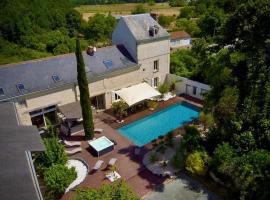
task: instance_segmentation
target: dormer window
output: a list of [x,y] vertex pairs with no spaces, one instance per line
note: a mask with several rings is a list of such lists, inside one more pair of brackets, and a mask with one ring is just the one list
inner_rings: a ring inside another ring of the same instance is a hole
[[20,83],[19,82],[16,86],[19,92],[22,93],[24,92],[25,88],[24,84]]
[[54,82],[60,82],[61,80],[61,78],[57,75],[52,75],[52,78]]
[[3,88],[0,88],[0,96],[4,96],[5,94]]

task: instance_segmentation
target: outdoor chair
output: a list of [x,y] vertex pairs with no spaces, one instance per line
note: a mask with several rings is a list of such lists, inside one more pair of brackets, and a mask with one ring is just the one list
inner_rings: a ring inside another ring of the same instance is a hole
[[102,160],[98,160],[95,165],[94,164],[93,170],[96,171],[101,167],[104,161]]
[[103,129],[101,128],[96,128],[95,127],[94,132],[98,133],[102,133],[103,131]]
[[111,158],[108,163],[108,166],[112,166],[115,165],[115,164],[117,160],[117,158]]
[[72,155],[78,153],[82,151],[82,148],[80,147],[76,147],[78,148],[75,148],[71,150],[65,150],[65,151],[68,155]]
[[77,146],[81,146],[81,142],[71,142],[64,140],[63,142],[66,147],[72,147]]

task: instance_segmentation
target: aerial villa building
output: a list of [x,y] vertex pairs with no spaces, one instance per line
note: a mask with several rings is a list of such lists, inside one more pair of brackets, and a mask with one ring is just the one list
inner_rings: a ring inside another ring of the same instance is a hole
[[[92,105],[97,109],[106,109],[111,107],[112,103],[120,98],[116,91],[132,86],[142,84],[142,94],[149,93],[149,87],[145,87],[144,81],[153,89],[165,81],[166,77],[169,73],[170,57],[170,34],[164,29],[148,14],[141,14],[121,17],[112,35],[112,40],[113,46],[101,48],[97,49],[93,54],[89,53],[83,52],[84,61],[86,66],[86,71],[88,78]],[[62,106],[69,107],[73,104],[79,102],[80,96],[77,81],[77,68],[75,53],[63,55],[48,58],[1,66],[0,71],[0,101],[11,101],[15,103],[17,114],[21,125],[34,125],[41,127],[46,126],[45,116],[54,121],[56,114],[56,110]]]

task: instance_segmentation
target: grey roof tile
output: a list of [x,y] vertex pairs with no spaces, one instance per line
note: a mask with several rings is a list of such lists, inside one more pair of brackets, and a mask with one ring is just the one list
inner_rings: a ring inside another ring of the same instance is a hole
[[38,132],[37,128],[33,126],[19,126],[13,103],[0,103],[0,123],[0,145],[0,150],[1,148],[0,157],[0,176],[1,182],[0,193],[1,199],[7,199],[11,200],[15,199],[26,200],[30,200],[39,199],[36,186],[32,177],[33,175],[28,162],[26,151],[44,151],[45,148]]
[[[139,14],[135,15],[122,16],[122,18],[121,18],[126,24],[136,40],[139,41],[145,41],[150,40],[150,41],[154,39],[169,38],[169,33],[156,22],[150,15],[151,14]],[[155,25],[159,27],[159,31],[158,34],[153,37],[151,36],[149,36],[149,27]]]
[[[0,88],[3,88],[5,95],[0,97],[0,101],[5,99],[26,94],[40,91],[55,88],[67,84],[77,83],[77,78],[76,57],[74,53],[69,54],[27,62],[15,64],[10,64],[6,66],[0,66]],[[90,56],[83,52],[83,55],[86,67],[90,68],[89,69],[88,76],[89,81],[91,82],[91,79],[104,74],[109,74],[114,71],[132,67],[137,67],[137,65],[131,57],[127,50],[121,45],[116,46],[108,47],[101,48],[96,51],[94,56]],[[111,69],[106,68],[103,62],[105,60],[110,60],[114,63]],[[19,82],[25,85],[25,89],[22,94],[18,90],[16,86]],[[61,81],[56,83],[52,78],[54,74],[59,76],[61,79]],[[124,63],[122,61],[124,59],[128,61]]]

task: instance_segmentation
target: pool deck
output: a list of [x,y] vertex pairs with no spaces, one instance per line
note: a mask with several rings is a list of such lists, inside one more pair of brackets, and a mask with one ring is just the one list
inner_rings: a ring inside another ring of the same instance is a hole
[[[83,131],[79,131],[76,135],[71,136],[70,141],[82,141],[82,152],[70,157],[84,159],[90,168],[90,172],[97,160],[102,160],[105,162],[98,171],[89,174],[86,179],[78,186],[82,188],[98,188],[105,183],[111,183],[105,177],[106,171],[108,173],[107,164],[111,158],[117,158],[116,166],[117,168],[117,172],[121,175],[121,179],[126,181],[132,188],[139,197],[142,197],[151,191],[159,190],[165,186],[166,178],[159,177],[154,175],[143,166],[142,161],[143,155],[151,149],[153,145],[149,144],[144,146],[139,156],[134,155],[134,144],[126,138],[118,133],[116,129],[122,126],[142,118],[169,106],[184,101],[186,101],[194,105],[202,107],[202,102],[189,97],[176,97],[165,102],[159,102],[157,109],[153,111],[145,110],[132,115],[125,118],[125,122],[121,124],[115,123],[116,119],[112,116],[104,112],[99,113],[95,113],[94,118],[95,128],[100,128],[104,129],[103,133],[94,135],[97,138],[104,136],[117,142],[114,150],[100,157],[94,157],[89,151],[89,144],[84,139],[83,135],[84,135]],[[75,192],[71,190],[60,199],[64,200],[71,199]]]

